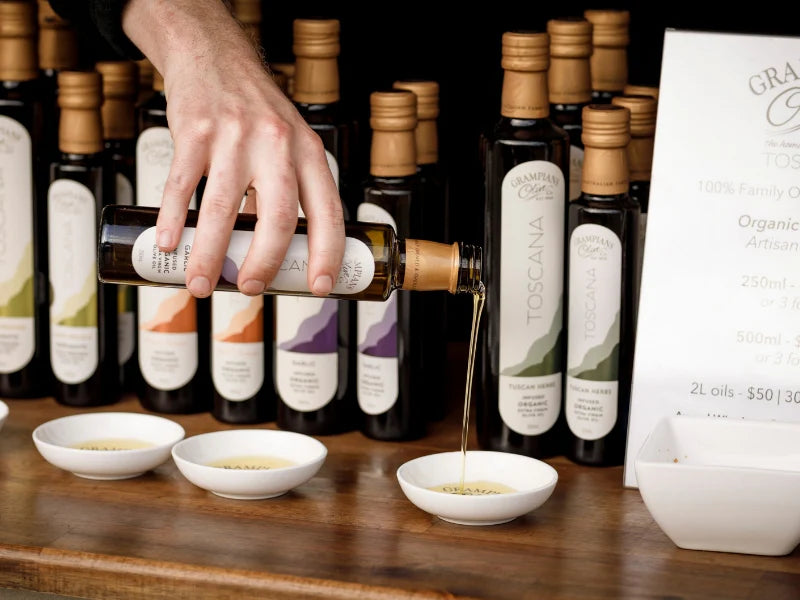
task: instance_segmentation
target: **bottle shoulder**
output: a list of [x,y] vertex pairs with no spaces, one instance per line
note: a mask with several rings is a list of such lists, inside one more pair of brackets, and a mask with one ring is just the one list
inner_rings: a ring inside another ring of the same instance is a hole
[[487,144],[514,145],[537,145],[553,143],[569,143],[569,133],[551,117],[536,119],[518,119],[506,117],[501,117],[488,132],[483,135]]

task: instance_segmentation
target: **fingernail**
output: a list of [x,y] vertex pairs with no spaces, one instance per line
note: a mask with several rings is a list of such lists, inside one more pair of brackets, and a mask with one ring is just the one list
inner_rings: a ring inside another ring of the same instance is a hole
[[194,296],[203,297],[210,295],[211,291],[211,287],[208,279],[201,276],[193,278],[188,284],[188,287],[190,291]]
[[257,295],[263,293],[265,289],[265,284],[263,281],[255,280],[247,280],[242,284],[241,289],[242,292],[249,295]]
[[330,276],[326,275],[321,275],[323,276],[318,276],[315,280],[312,288],[312,292],[316,295],[321,295],[319,296],[328,295],[332,290],[332,280]]
[[157,237],[157,243],[160,248],[171,248],[171,236],[169,231],[161,231]]

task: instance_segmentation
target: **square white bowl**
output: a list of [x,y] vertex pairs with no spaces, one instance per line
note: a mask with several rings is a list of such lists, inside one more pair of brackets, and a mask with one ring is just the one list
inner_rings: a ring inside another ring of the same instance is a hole
[[788,554],[800,543],[800,424],[681,415],[663,418],[649,435],[635,459],[635,469],[640,493],[646,506],[656,522],[670,539],[680,548],[776,556]]
[[7,404],[0,400],[0,428],[1,430],[8,416],[9,412],[9,408]]

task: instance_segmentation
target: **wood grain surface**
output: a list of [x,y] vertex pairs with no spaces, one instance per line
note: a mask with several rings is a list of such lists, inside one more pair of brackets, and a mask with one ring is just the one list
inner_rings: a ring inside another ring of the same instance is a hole
[[[444,422],[433,424],[429,435],[416,442],[395,443],[372,441],[356,432],[318,438],[329,447],[327,461],[314,479],[279,498],[256,501],[236,501],[215,496],[186,481],[171,461],[140,477],[121,481],[94,481],[77,477],[47,464],[32,445],[31,430],[48,419],[88,411],[142,411],[135,397],[100,409],[72,409],[48,399],[8,400],[10,415],[0,434],[0,587],[28,589],[89,598],[139,599],[306,598],[378,599],[393,598],[577,599],[588,598],[800,599],[800,548],[783,558],[682,550],[673,545],[653,521],[636,490],[622,488],[622,468],[585,468],[560,457],[548,461],[560,473],[556,490],[545,506],[507,524],[477,528],[447,523],[416,508],[404,496],[396,480],[395,470],[405,461],[432,452],[458,450],[460,442],[459,405]],[[185,427],[187,436],[234,427],[217,422],[208,414],[170,416]]]

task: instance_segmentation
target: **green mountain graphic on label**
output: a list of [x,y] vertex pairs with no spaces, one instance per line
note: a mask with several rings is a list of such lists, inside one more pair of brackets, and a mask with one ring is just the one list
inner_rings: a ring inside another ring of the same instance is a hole
[[559,372],[561,367],[563,347],[563,331],[562,327],[563,295],[559,300],[558,305],[547,334],[533,342],[524,359],[520,362],[501,370],[502,375],[514,377],[529,377],[549,375]]
[[0,317],[34,317],[33,260],[33,249],[32,242],[29,242],[25,249],[14,274],[10,279],[0,284]]
[[59,325],[78,327],[93,327],[97,326],[97,278],[95,270],[90,270],[81,290],[76,294],[68,299],[64,304],[60,316],[53,320]]
[[618,379],[618,364],[620,325],[620,312],[618,311],[603,342],[599,345],[590,348],[586,353],[582,361],[578,366],[568,368],[568,375],[576,378],[593,381],[613,381]]

